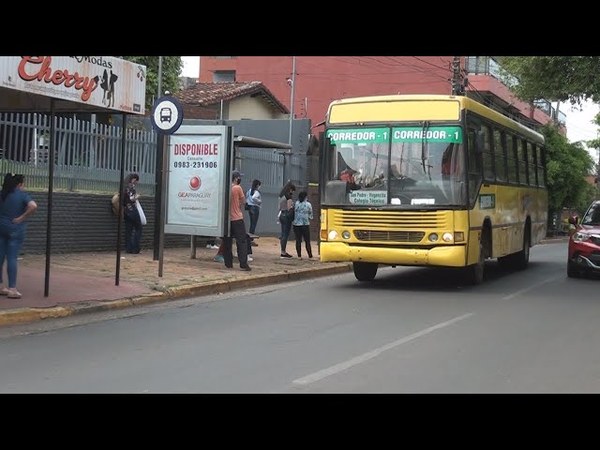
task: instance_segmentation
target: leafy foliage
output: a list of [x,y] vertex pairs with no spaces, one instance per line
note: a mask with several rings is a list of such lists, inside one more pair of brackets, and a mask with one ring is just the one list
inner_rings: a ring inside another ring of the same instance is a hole
[[[159,56],[120,56],[118,57],[138,64],[145,65],[147,70],[146,89],[146,103],[145,107],[147,111],[150,111],[158,93],[158,78]],[[166,90],[173,94],[179,91],[179,79],[183,66],[183,62],[180,56],[162,56],[162,89],[161,97]]]
[[518,84],[510,87],[519,98],[528,101],[543,98],[550,101],[569,101],[572,105],[579,104],[586,100],[600,101],[600,56],[543,56],[519,57],[497,57],[503,73],[512,75],[518,80]]
[[[514,57],[497,57],[505,81],[516,79],[517,83],[507,83],[516,96],[528,102],[537,99],[545,99],[551,101],[569,102],[575,106],[588,100],[600,102],[600,56],[538,56],[526,57],[516,56]],[[564,207],[574,208],[583,211],[592,199],[598,198],[598,188],[587,183],[586,177],[597,170],[590,155],[581,142],[569,143],[566,137],[560,134],[553,125],[547,125],[543,130],[546,140],[549,199],[550,213],[559,211]],[[588,147],[600,149],[600,139],[585,142]],[[600,117],[596,116],[595,123],[600,126]]]
[[572,207],[582,211],[596,194],[596,188],[588,183],[585,178],[594,167],[594,162],[588,152],[581,143],[569,143],[566,137],[559,133],[555,125],[546,125],[542,130],[546,140],[547,168],[547,184],[549,192],[549,209],[550,214],[561,211],[563,207]]

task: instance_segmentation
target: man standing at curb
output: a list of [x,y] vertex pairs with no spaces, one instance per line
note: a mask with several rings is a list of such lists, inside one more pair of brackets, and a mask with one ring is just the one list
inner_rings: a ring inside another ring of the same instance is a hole
[[246,200],[242,187],[240,186],[242,174],[235,169],[232,173],[232,184],[230,194],[230,229],[229,236],[223,237],[223,255],[225,267],[229,268],[233,268],[232,238],[236,239],[237,253],[241,270],[246,271],[250,271],[251,269],[248,264],[247,234],[243,217],[243,210]]

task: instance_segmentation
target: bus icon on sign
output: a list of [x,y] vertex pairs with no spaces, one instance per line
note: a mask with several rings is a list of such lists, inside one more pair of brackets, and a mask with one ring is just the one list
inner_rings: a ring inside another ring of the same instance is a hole
[[183,120],[183,111],[180,103],[175,97],[165,96],[160,98],[154,103],[150,117],[153,128],[160,134],[172,134],[179,128]]
[[171,108],[165,107],[164,107],[160,109],[160,122],[171,122],[172,118],[172,112]]

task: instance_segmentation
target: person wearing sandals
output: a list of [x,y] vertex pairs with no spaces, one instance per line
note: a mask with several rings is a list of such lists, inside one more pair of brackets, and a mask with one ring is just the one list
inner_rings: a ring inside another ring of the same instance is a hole
[[[38,209],[37,203],[32,199],[31,195],[23,190],[24,178],[22,174],[9,174],[5,175],[0,194],[0,295],[4,295],[10,298],[21,298],[21,293],[16,289],[18,262],[18,257],[25,237],[27,225],[25,220]],[[3,276],[5,260],[7,265],[8,287],[4,287]]]

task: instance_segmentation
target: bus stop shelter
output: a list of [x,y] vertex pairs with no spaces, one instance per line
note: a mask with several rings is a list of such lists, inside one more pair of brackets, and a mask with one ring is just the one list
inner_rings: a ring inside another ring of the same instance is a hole
[[[145,115],[146,67],[119,58],[103,56],[2,56],[0,60],[0,112],[5,113],[25,112],[47,114],[51,118],[50,136],[48,161],[54,161],[55,150],[55,114],[74,113],[119,113],[123,115],[122,129],[121,174],[120,192],[123,190],[124,162],[126,143],[126,117],[130,114]],[[53,191],[54,164],[50,163],[48,167],[48,207],[46,233],[45,296],[49,293]],[[119,220],[118,232],[117,253],[120,249],[121,223]],[[117,254],[117,273],[119,269],[120,258]]]

